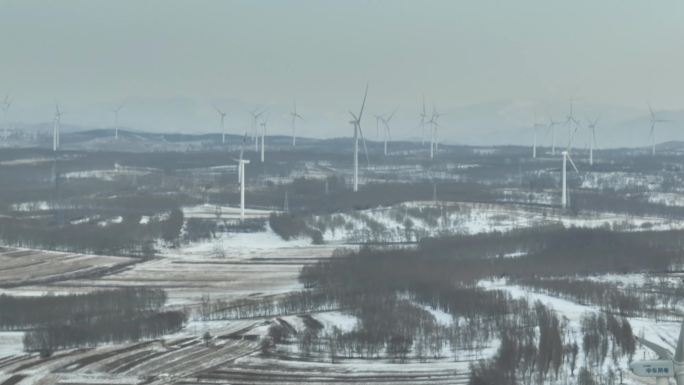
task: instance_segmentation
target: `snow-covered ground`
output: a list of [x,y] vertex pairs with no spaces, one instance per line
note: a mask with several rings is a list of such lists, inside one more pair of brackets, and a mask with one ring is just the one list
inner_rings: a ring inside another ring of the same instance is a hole
[[545,225],[560,224],[566,227],[605,227],[628,230],[638,230],[645,226],[653,230],[684,229],[684,222],[655,216],[632,216],[609,213],[599,213],[576,215],[565,214],[558,210],[546,208],[531,208],[527,206],[507,204],[455,203],[423,202],[404,203],[396,206],[371,209],[349,213],[340,213],[313,217],[308,221],[311,226],[321,230],[326,241],[349,242],[379,241],[386,242],[414,241],[423,237],[450,234],[473,234],[496,231],[505,232],[511,230]]

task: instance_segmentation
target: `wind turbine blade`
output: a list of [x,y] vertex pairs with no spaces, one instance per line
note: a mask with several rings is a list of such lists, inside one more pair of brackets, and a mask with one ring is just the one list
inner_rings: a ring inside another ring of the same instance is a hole
[[359,122],[362,117],[368,92],[368,87],[369,87],[368,83],[367,83],[364,95],[364,97],[360,111],[358,118]]
[[569,152],[567,155],[567,157],[575,171],[575,172],[579,173],[579,171],[574,162],[570,156]]
[[642,338],[636,337],[637,341],[641,343],[645,346],[650,349],[658,355],[659,359],[669,360],[673,360],[672,354],[669,350],[655,343]]
[[653,119],[655,119],[655,115],[651,105],[650,106],[650,102],[647,102],[647,103],[652,120]]
[[395,108],[389,116],[388,115],[387,122],[388,122],[392,119],[396,112],[398,108]]
[[362,141],[364,147],[364,151],[367,162],[367,168],[369,165],[369,159],[366,141],[361,126],[360,121],[357,122],[359,131]]

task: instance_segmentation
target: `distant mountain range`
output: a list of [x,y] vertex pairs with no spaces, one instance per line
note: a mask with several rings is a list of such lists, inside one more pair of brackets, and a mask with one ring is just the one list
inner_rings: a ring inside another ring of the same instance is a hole
[[[538,130],[538,145],[551,145],[551,133],[547,126],[550,116],[562,123],[556,126],[556,145],[562,147],[567,144],[569,127],[564,125],[569,109],[569,102],[544,103],[524,100],[502,100],[440,110],[443,115],[439,120],[438,135],[443,143],[477,145],[532,145],[534,115],[542,126]],[[236,100],[198,101],[188,98],[168,99],[140,99],[127,101],[120,115],[121,127],[129,131],[150,134],[198,134],[217,133],[219,129],[219,117],[212,105],[218,105],[227,112],[226,127],[229,133],[239,135],[252,129],[250,112],[256,108],[265,109],[268,134],[290,135],[289,105],[254,106]],[[596,135],[597,146],[601,148],[634,147],[650,145],[650,117],[645,103],[643,109],[577,102],[574,106],[574,115],[582,124],[572,140],[575,146],[586,146],[589,142],[590,135],[586,120],[599,118]],[[345,111],[307,111],[305,103],[299,103],[298,110],[306,120],[297,122],[299,136],[322,138],[329,138],[350,136],[352,130]],[[64,133],[91,131],[101,133],[103,128],[111,128],[113,122],[112,105],[99,104],[88,108],[69,110],[66,106],[61,128]],[[17,116],[10,125],[20,130],[48,134],[52,131],[51,107],[43,106],[41,110],[19,109],[10,116]],[[391,124],[391,138],[397,140],[419,140],[421,136],[419,113],[420,105],[413,108],[400,108]],[[656,131],[656,142],[684,140],[684,110],[656,112],[658,119],[669,120],[658,124]],[[364,133],[368,139],[382,140],[382,130],[377,134],[375,114],[388,112],[374,110],[373,101],[370,97],[363,124]],[[42,123],[19,123],[36,120],[36,116],[45,116]],[[429,137],[429,128],[425,126],[422,136]],[[433,111],[428,105],[428,115]]]

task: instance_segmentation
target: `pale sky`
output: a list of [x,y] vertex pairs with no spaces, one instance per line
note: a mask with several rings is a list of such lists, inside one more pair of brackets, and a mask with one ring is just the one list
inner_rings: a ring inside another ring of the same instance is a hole
[[0,95],[10,93],[25,105],[46,105],[58,100],[73,111],[130,99],[190,98],[200,100],[237,100],[246,104],[290,104],[294,96],[305,109],[327,113],[358,108],[364,84],[370,82],[369,102],[379,109],[403,108],[417,110],[422,93],[445,109],[502,99],[566,100],[572,96],[594,103],[643,107],[647,99],[664,109],[683,108],[684,76],[684,1],[603,0],[427,1],[376,0],[300,1],[144,1],[140,0],[68,1],[0,0]]

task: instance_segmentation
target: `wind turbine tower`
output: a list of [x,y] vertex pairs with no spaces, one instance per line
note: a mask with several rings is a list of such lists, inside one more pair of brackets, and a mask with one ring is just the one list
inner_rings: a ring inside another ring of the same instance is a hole
[[425,96],[423,94],[422,101],[422,110],[420,114],[421,122],[420,120],[421,136],[421,144],[424,145],[425,141],[425,139],[424,130],[427,117],[426,110],[425,100]]
[[588,127],[590,131],[590,144],[589,161],[590,165],[593,165],[593,153],[596,142],[596,138],[595,136],[596,130],[596,126],[599,120],[599,118],[597,118],[593,121],[588,121]]
[[252,118],[252,137],[254,144],[255,152],[258,151],[258,120],[265,111],[266,110],[263,110],[259,111],[260,107],[258,107],[251,112]]
[[577,168],[569,154],[567,150],[562,152],[563,159],[562,164],[562,191],[561,204],[563,209],[566,209],[568,205],[567,179],[567,161],[569,160],[573,168],[574,168],[575,172],[579,173]]
[[537,120],[536,114],[534,115],[533,132],[533,159],[536,159],[537,155],[537,134],[538,128],[542,126],[542,124],[538,123]]
[[648,104],[650,115],[650,124],[651,122],[650,134],[652,142],[652,155],[655,156],[655,150],[656,145],[655,132],[656,124],[658,123],[667,122],[670,120],[659,119],[657,118],[655,113],[650,104]]
[[215,106],[214,107],[214,108],[219,115],[220,117],[220,126],[222,138],[222,143],[225,144],[226,139],[226,135],[224,123],[227,113]]
[[53,152],[56,152],[58,150],[60,143],[60,131],[61,117],[64,113],[60,111],[59,105],[57,103],[54,117],[53,128]]
[[250,163],[250,161],[245,159],[239,158],[239,165],[240,191],[240,219],[244,221],[245,213],[245,165]]
[[359,134],[364,141],[364,148],[366,151],[366,156],[368,161],[367,150],[365,146],[365,139],[361,127],[361,121],[367,97],[368,91],[368,83],[366,87],[362,104],[360,111],[357,117],[353,112],[349,111],[350,116],[351,115],[352,119],[349,123],[353,125],[354,129],[353,136],[353,168],[354,166],[353,175],[353,191],[358,192],[358,148]]
[[551,132],[552,140],[552,155],[555,155],[556,140],[555,133],[555,126],[562,123],[558,121],[554,121],[552,117],[551,119],[550,117],[548,127]]
[[572,129],[571,130],[571,126],[575,126],[575,130],[576,132],[578,128],[580,123],[574,116],[573,113],[573,100],[570,101],[570,106],[569,113],[566,118],[566,120],[564,124],[568,129],[568,150],[572,149],[570,148],[571,138],[574,133]]
[[260,123],[261,129],[261,155],[260,153],[261,159],[261,163],[264,163],[265,157],[265,143],[266,129],[267,121],[263,121]]
[[6,95],[0,106],[3,112],[4,132],[4,136],[6,140],[8,138],[9,120],[8,118],[9,110],[13,102],[12,98],[11,100],[9,93],[8,95]]
[[292,126],[292,147],[296,146],[296,123],[297,119],[303,120],[303,118],[297,111],[296,100],[294,100],[293,103],[293,110],[290,114],[292,118],[291,122]]
[[384,156],[388,156],[388,141],[390,137],[390,128],[389,124],[396,112],[396,108],[387,118],[381,117],[382,122],[385,128],[384,143]]
[[115,138],[117,141],[119,136],[118,134],[119,126],[118,122],[119,114],[120,110],[123,108],[123,104],[121,105],[120,105],[116,108],[112,110],[112,111],[114,115],[114,126],[115,134]]
[[435,153],[437,149],[437,144],[436,140],[437,128],[439,125],[437,121],[441,114],[437,112],[436,108],[433,105],[433,112],[430,120],[428,123],[431,127],[430,150],[430,159],[434,159]]

